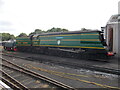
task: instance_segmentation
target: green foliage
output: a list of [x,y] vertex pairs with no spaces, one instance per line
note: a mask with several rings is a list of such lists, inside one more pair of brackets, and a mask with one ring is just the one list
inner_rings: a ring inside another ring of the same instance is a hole
[[44,33],[46,32],[40,29],[35,29],[35,34],[39,34]]
[[27,34],[25,33],[19,33],[21,34],[16,37],[27,37]]
[[2,41],[6,41],[11,39],[15,39],[15,36],[13,34],[5,33],[0,33],[0,38]]
[[[58,28],[54,28],[54,27],[46,31],[39,29],[35,29],[35,31],[30,33],[29,36],[35,34],[47,33],[52,32],[68,32],[68,30],[66,29]],[[15,39],[15,36],[13,34],[5,33],[0,33],[0,40],[5,41],[12,39]],[[27,34],[25,33],[21,33],[16,37],[27,37]]]
[[35,31],[30,33],[29,36],[31,35],[44,33],[46,32],[40,29],[35,29]]
[[54,27],[46,31],[44,31],[40,29],[35,29],[35,31],[30,33],[29,36],[31,35],[44,33],[55,32],[68,32],[68,30],[67,29],[55,28]]
[[82,28],[81,27],[81,31],[84,31],[88,29]]
[[49,32],[68,32],[68,30],[67,29],[55,28],[54,27],[46,31]]

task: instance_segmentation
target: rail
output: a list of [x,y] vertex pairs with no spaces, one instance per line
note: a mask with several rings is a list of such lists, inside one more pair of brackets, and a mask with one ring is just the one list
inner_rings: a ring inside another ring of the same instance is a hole
[[[10,64],[12,64],[12,65],[21,69],[20,71],[35,77],[43,80],[55,85],[61,88],[66,89],[74,90],[74,88],[70,86],[55,80],[50,78],[37,73],[28,69],[22,67],[9,61],[5,59],[0,57],[3,61],[5,61]],[[7,66],[3,65],[6,67],[9,67]],[[11,68],[10,66],[9,68]],[[15,68],[14,67],[14,69],[15,69]]]
[[[82,68],[88,69],[92,70],[97,71],[108,73],[118,75],[120,75],[120,70],[118,69],[112,69],[108,68],[100,67],[89,65],[86,64],[86,65],[74,63],[66,62],[57,61],[53,60],[54,61],[50,60],[48,61],[56,64],[58,64],[67,65],[71,67]],[[11,57],[14,57],[22,59],[26,59],[31,60],[35,58],[29,58],[17,56],[5,54],[1,54],[4,55]],[[45,61],[45,60],[44,59],[44,61]],[[47,61],[47,60],[46,59],[46,61]]]

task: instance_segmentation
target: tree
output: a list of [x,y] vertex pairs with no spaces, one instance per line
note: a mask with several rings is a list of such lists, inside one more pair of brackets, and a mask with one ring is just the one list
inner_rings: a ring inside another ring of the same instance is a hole
[[88,29],[82,28],[81,27],[81,31],[84,31]]
[[16,37],[27,37],[27,34],[25,33],[19,33],[21,34]]
[[44,31],[40,29],[35,29],[35,31],[30,33],[29,36],[36,34],[38,34],[50,32],[68,32],[68,30],[67,29],[55,28],[54,27],[46,31]]
[[68,32],[68,30],[67,29],[55,28],[54,27],[46,31],[49,32]]
[[6,41],[11,39],[15,39],[15,36],[13,34],[5,33],[0,33],[0,38],[2,41]]
[[46,32],[40,29],[35,29],[35,31],[30,33],[29,36],[31,35],[44,33]]
[[35,31],[35,34],[40,34],[46,32],[41,30],[41,29],[35,29],[34,33]]

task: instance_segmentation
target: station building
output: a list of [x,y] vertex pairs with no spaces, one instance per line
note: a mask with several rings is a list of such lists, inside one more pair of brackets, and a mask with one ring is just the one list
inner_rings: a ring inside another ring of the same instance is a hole
[[106,37],[104,37],[108,46],[108,50],[111,52],[115,53],[115,56],[119,58],[120,58],[120,14],[115,14],[117,15],[112,15],[108,21],[105,27],[104,32],[104,36]]

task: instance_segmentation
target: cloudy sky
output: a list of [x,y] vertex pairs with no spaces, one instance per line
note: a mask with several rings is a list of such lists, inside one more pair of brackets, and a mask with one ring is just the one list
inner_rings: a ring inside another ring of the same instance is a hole
[[53,28],[51,27],[56,27],[65,28],[71,31],[80,30],[81,28],[96,29],[100,29],[101,26],[105,26],[107,22],[111,15],[119,13],[118,12],[118,1],[120,0],[0,0],[0,32],[7,32],[15,35],[15,36],[20,34],[22,32],[29,34],[29,33],[35,31],[33,30],[38,29],[47,30]]

